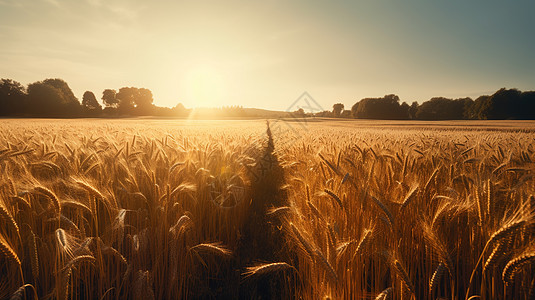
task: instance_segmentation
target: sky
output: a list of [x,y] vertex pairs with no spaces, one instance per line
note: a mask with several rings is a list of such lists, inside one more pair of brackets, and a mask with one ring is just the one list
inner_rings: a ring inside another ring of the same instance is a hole
[[502,87],[535,90],[535,26],[532,16],[535,11],[535,1],[457,0],[440,1],[416,0],[290,1],[274,1],[58,0],[0,0],[0,77],[13,79],[25,85],[48,78],[60,78],[66,81],[80,100],[85,90],[93,91],[99,100],[105,88],[118,89],[125,86],[144,87],[153,91],[155,105],[172,107],[181,102],[187,107],[205,107],[237,105],[286,111],[305,90],[323,109],[331,109],[334,103],[341,102],[348,109],[361,98],[396,94],[405,102],[422,102],[436,96],[455,98],[490,94]]

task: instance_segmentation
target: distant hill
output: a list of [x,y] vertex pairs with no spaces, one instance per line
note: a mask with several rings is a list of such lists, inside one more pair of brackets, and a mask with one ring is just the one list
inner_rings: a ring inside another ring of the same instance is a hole
[[269,110],[263,109],[254,108],[232,107],[225,107],[223,108],[197,108],[191,109],[190,113],[188,118],[193,119],[218,119],[251,118],[283,118],[291,116],[289,112]]

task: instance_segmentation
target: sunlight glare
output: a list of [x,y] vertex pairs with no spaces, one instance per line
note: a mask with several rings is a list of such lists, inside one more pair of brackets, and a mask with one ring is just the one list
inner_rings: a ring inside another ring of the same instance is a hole
[[214,68],[206,65],[200,65],[202,66],[197,66],[189,71],[186,76],[186,88],[189,102],[193,104],[194,107],[220,107],[224,101],[225,87],[223,78],[220,72]]

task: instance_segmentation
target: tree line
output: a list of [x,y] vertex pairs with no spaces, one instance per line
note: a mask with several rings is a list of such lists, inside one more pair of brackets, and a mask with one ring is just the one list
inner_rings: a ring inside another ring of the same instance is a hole
[[[101,94],[102,105],[93,92],[87,91],[83,94],[81,103],[64,80],[56,78],[31,83],[26,87],[20,83],[11,79],[0,79],[0,116],[19,117],[107,117],[130,116],[153,116],[184,117],[190,115],[192,109],[186,109],[180,102],[173,108],[155,106],[153,95],[149,89],[133,87],[123,87],[118,90],[106,89]],[[313,114],[306,114],[302,109],[291,114],[295,116],[310,116],[346,118],[402,120],[437,120],[486,119],[490,120],[507,119],[535,119],[535,91],[522,92],[516,89],[509,89],[503,88],[490,95],[481,96],[474,100],[470,98],[451,99],[442,97],[436,97],[422,103],[414,102],[410,105],[401,101],[397,95],[392,94],[377,98],[364,98],[353,105],[350,110],[345,110],[342,103],[333,104],[333,111],[325,111]],[[239,106],[213,108],[204,114],[216,116],[251,117],[251,112]],[[259,117],[256,112],[254,117]]]
[[133,87],[123,87],[118,90],[110,89],[104,89],[101,99],[103,104],[102,106],[93,92],[87,91],[83,94],[81,103],[64,80],[56,78],[31,83],[26,87],[20,83],[11,79],[0,79],[0,116],[19,117],[107,117],[130,116],[172,116],[179,117],[188,115],[189,111],[180,102],[173,108],[155,106],[153,103],[153,94],[149,89]]
[[[203,118],[250,118],[273,117],[273,114],[268,115],[269,111],[249,109],[238,106],[226,106],[214,108],[197,108],[194,113],[191,109],[187,109],[180,102],[173,108],[154,106],[153,94],[148,88],[124,87],[118,90],[112,89],[104,89],[99,101],[93,92],[87,91],[83,94],[81,103],[76,97],[66,82],[61,79],[47,79],[30,84],[26,87],[20,83],[11,79],[0,79],[0,117],[57,117],[62,118],[95,117],[147,116]],[[281,112],[281,116],[286,114]]]
[[490,95],[480,96],[474,100],[470,98],[451,99],[443,97],[435,97],[420,104],[414,102],[410,105],[401,101],[397,95],[390,94],[379,98],[364,98],[353,105],[350,110],[344,110],[344,105],[340,103],[333,104],[333,111],[326,111],[315,114],[316,116],[350,118],[369,119],[408,120],[486,120],[513,119],[524,119],[531,120],[535,119],[535,91],[522,92],[517,89],[509,89],[503,88]]

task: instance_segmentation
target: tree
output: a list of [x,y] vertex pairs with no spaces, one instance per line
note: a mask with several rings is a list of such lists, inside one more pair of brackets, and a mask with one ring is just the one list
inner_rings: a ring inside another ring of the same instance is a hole
[[137,88],[129,87],[122,87],[124,88],[120,88],[116,95],[116,98],[118,102],[118,106],[117,107],[119,111],[119,113],[124,114],[132,114],[134,111],[135,105],[134,100],[136,96],[137,92]]
[[410,119],[410,113],[409,115],[410,107],[406,102],[403,102],[399,107],[399,118],[402,119]]
[[122,87],[116,95],[116,99],[118,102],[117,108],[121,114],[149,115],[154,113],[153,97],[152,92],[148,89],[144,88],[128,87]]
[[465,102],[465,118],[472,119],[535,119],[535,92],[532,91],[522,92],[516,89],[509,89],[503,88],[488,96],[480,96],[475,101]]
[[190,111],[191,110],[186,109],[184,105],[181,103],[177,103],[172,109],[172,115],[174,116],[185,117],[189,115]]
[[418,110],[419,107],[418,102],[414,101],[411,105],[408,111],[409,117],[409,119],[416,119],[416,114]]
[[353,118],[357,118],[357,114],[358,108],[360,101],[356,103],[351,107],[351,114]]
[[82,106],[87,109],[90,110],[94,111],[95,110],[99,111],[103,108],[101,106],[96,99],[96,98],[93,92],[89,91],[87,91],[83,94],[82,101]]
[[520,104],[522,108],[522,113],[519,114],[519,118],[522,119],[532,120],[535,119],[535,91],[528,91],[526,92],[522,92],[520,102],[521,100]]
[[343,110],[340,115],[341,118],[352,118],[351,110]]
[[442,97],[436,97],[427,101],[420,105],[416,114],[417,119],[428,120],[455,120],[464,119],[466,115],[466,110],[473,101],[469,98],[463,98],[454,100]]
[[304,118],[305,116],[305,112],[303,108],[299,108],[299,109],[291,113],[291,116],[295,118]]
[[61,95],[60,99],[63,104],[68,105],[78,106],[78,108],[80,104],[78,99],[77,99],[72,91],[68,85],[64,80],[57,78],[53,79],[46,79],[42,82],[45,84],[52,86],[58,90]]
[[60,92],[55,88],[42,82],[36,82],[28,85],[28,100],[29,104],[27,110],[31,114],[35,116],[51,116],[58,113],[60,106],[59,100],[58,100],[61,96]]
[[484,110],[480,112],[486,119],[495,119],[493,120],[502,119],[516,119],[523,114],[524,109],[521,104],[521,92],[516,89],[508,89],[502,88],[496,92],[487,99],[487,103]]
[[184,111],[186,110],[185,106],[181,103],[177,103],[173,109],[177,111]]
[[26,108],[26,103],[27,97],[26,90],[22,84],[18,82],[14,81],[10,79],[0,79],[0,115],[8,116],[13,115],[25,113],[24,112]]
[[516,89],[510,89],[502,88],[490,96],[481,96],[467,106],[466,113],[466,117],[472,119],[495,119],[531,119],[535,118],[533,110],[533,101],[525,101],[530,97],[525,97],[533,92],[521,92]]
[[353,117],[368,119],[408,119],[408,111],[406,106],[400,105],[400,100],[398,96],[393,94],[383,96],[382,98],[365,98],[356,103],[352,108]]
[[106,89],[103,91],[103,95],[102,98],[103,102],[106,107],[115,108],[116,108],[119,102],[116,96],[116,91],[113,89]]
[[341,113],[344,109],[344,104],[340,103],[337,103],[333,105],[333,115],[336,117],[340,117]]
[[482,95],[477,98],[470,106],[466,108],[464,115],[465,118],[470,119],[486,119],[485,112],[489,103],[488,100],[491,97],[487,95]]
[[144,88],[139,88],[136,92],[134,96],[134,103],[136,108],[137,114],[142,115],[148,115],[152,114],[153,108],[153,96],[152,92],[148,89]]
[[326,111],[328,110],[324,111],[323,111],[315,113],[314,116],[319,117],[333,117],[333,115],[332,111]]
[[65,81],[61,79],[46,79],[46,80],[33,83],[28,86],[28,105],[27,112],[36,116],[54,117],[58,116],[63,117],[70,117],[79,116],[81,107],[80,104]]

